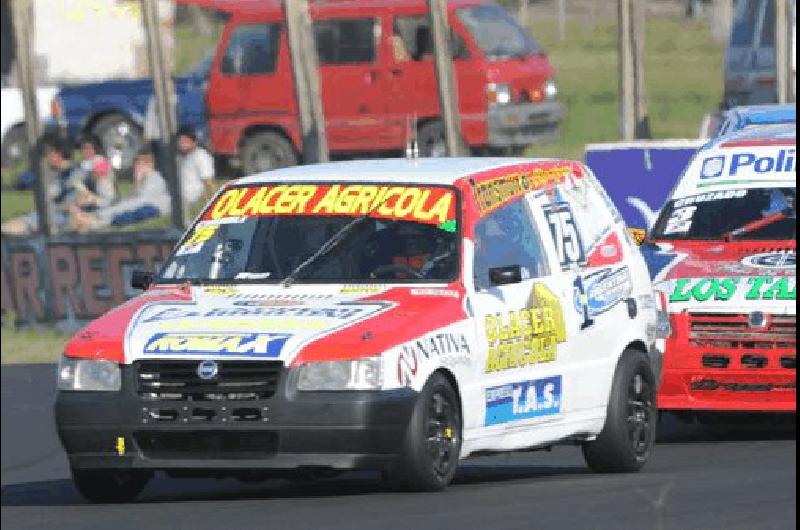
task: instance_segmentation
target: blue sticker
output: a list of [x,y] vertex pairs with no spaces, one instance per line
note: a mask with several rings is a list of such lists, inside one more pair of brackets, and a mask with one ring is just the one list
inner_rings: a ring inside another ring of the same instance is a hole
[[487,388],[485,396],[486,404],[486,412],[485,425],[488,426],[527,419],[558,414],[561,410],[562,389],[561,376],[553,376],[548,378],[507,384],[495,387]]
[[153,335],[144,346],[144,354],[193,354],[242,355],[258,357],[276,358],[280,356],[283,347],[290,336],[286,334],[262,333],[179,333],[161,332]]
[[595,316],[609,310],[622,300],[629,297],[632,291],[632,283],[629,271],[627,267],[616,269],[607,268],[586,276],[583,280],[585,295],[579,298],[577,291],[574,302],[576,311],[582,315],[588,307],[589,316]]

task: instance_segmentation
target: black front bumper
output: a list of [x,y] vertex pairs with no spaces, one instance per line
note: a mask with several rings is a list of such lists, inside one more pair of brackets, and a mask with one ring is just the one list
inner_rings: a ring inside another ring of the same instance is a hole
[[396,461],[418,394],[409,389],[374,392],[299,392],[294,389],[294,370],[282,370],[275,393],[269,399],[192,401],[145,399],[138,394],[135,367],[123,366],[123,386],[120,392],[59,392],[55,406],[57,429],[72,466],[77,469],[128,468],[177,470],[287,470],[299,468],[364,469],[386,469]]

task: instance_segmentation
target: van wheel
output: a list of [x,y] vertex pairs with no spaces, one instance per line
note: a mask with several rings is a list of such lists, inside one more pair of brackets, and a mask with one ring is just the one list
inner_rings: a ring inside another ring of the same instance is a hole
[[656,391],[655,378],[646,355],[638,350],[627,349],[617,364],[604,427],[596,440],[583,444],[583,453],[589,467],[596,472],[634,472],[640,470],[649,459],[656,436],[657,413],[655,405],[655,397]]
[[2,140],[1,153],[2,158],[0,162],[3,168],[9,168],[14,169],[25,164],[27,167],[28,145],[24,124],[18,124],[10,129]]
[[445,140],[444,127],[441,121],[433,121],[423,125],[418,132],[417,138],[420,155],[422,157],[442,157],[447,156],[447,152]]
[[104,152],[115,171],[124,176],[132,175],[133,161],[136,154],[144,144],[142,129],[125,116],[121,114],[111,114],[101,118],[92,126],[91,131],[101,142]]
[[152,472],[139,470],[108,469],[94,470],[78,470],[72,469],[73,482],[82,496],[92,502],[103,503],[129,502],[134,500],[142,491],[152,476]]
[[441,373],[434,373],[423,388],[419,396],[409,423],[399,459],[395,466],[387,475],[389,482],[396,487],[417,491],[436,491],[444,489],[450,482],[455,474],[459,459],[462,440],[462,422],[459,402],[455,391],[449,381]]
[[298,158],[291,143],[286,138],[279,134],[271,131],[262,131],[247,137],[244,141],[241,152],[241,162],[244,175],[248,175],[279,168],[296,165],[298,162]]

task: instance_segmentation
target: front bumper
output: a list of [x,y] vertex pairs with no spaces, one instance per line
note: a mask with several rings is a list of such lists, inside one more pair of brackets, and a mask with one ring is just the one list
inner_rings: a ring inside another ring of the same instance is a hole
[[210,401],[145,400],[137,393],[135,367],[123,366],[123,389],[119,392],[59,392],[54,406],[58,433],[72,467],[77,469],[128,468],[176,470],[286,470],[302,468],[358,469],[385,469],[395,463],[418,395],[413,390],[405,389],[377,392],[298,392],[293,389],[293,370],[283,370],[275,393],[268,399],[233,401],[222,399]]
[[544,103],[525,103],[490,106],[488,112],[488,142],[490,147],[522,147],[538,142],[553,139],[557,136],[563,113],[563,106],[556,102],[546,102]]

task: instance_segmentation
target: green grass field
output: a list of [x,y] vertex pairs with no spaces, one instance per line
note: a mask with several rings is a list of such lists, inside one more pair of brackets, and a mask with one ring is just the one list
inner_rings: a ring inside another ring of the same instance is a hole
[[[527,151],[531,155],[582,158],[584,144],[618,140],[617,67],[617,34],[615,18],[601,18],[590,24],[576,20],[568,21],[566,42],[559,42],[557,25],[552,17],[532,21],[531,29],[536,38],[545,48],[556,69],[561,101],[566,104],[567,113],[560,142],[532,147]],[[723,48],[712,41],[708,22],[693,22],[680,17],[658,16],[647,19],[645,64],[650,121],[654,138],[696,137],[703,115],[716,109],[722,96],[722,66]],[[2,330],[2,362],[41,362],[56,359],[68,337],[55,332]],[[10,175],[3,172],[2,219],[6,220],[33,209],[31,192],[6,191]],[[187,42],[179,45],[178,69],[183,70],[196,62],[203,55],[197,50],[206,49],[194,34],[182,32],[178,36]],[[130,229],[167,227],[167,219],[157,219],[135,226]],[[130,193],[131,182],[121,181],[122,193]]]

